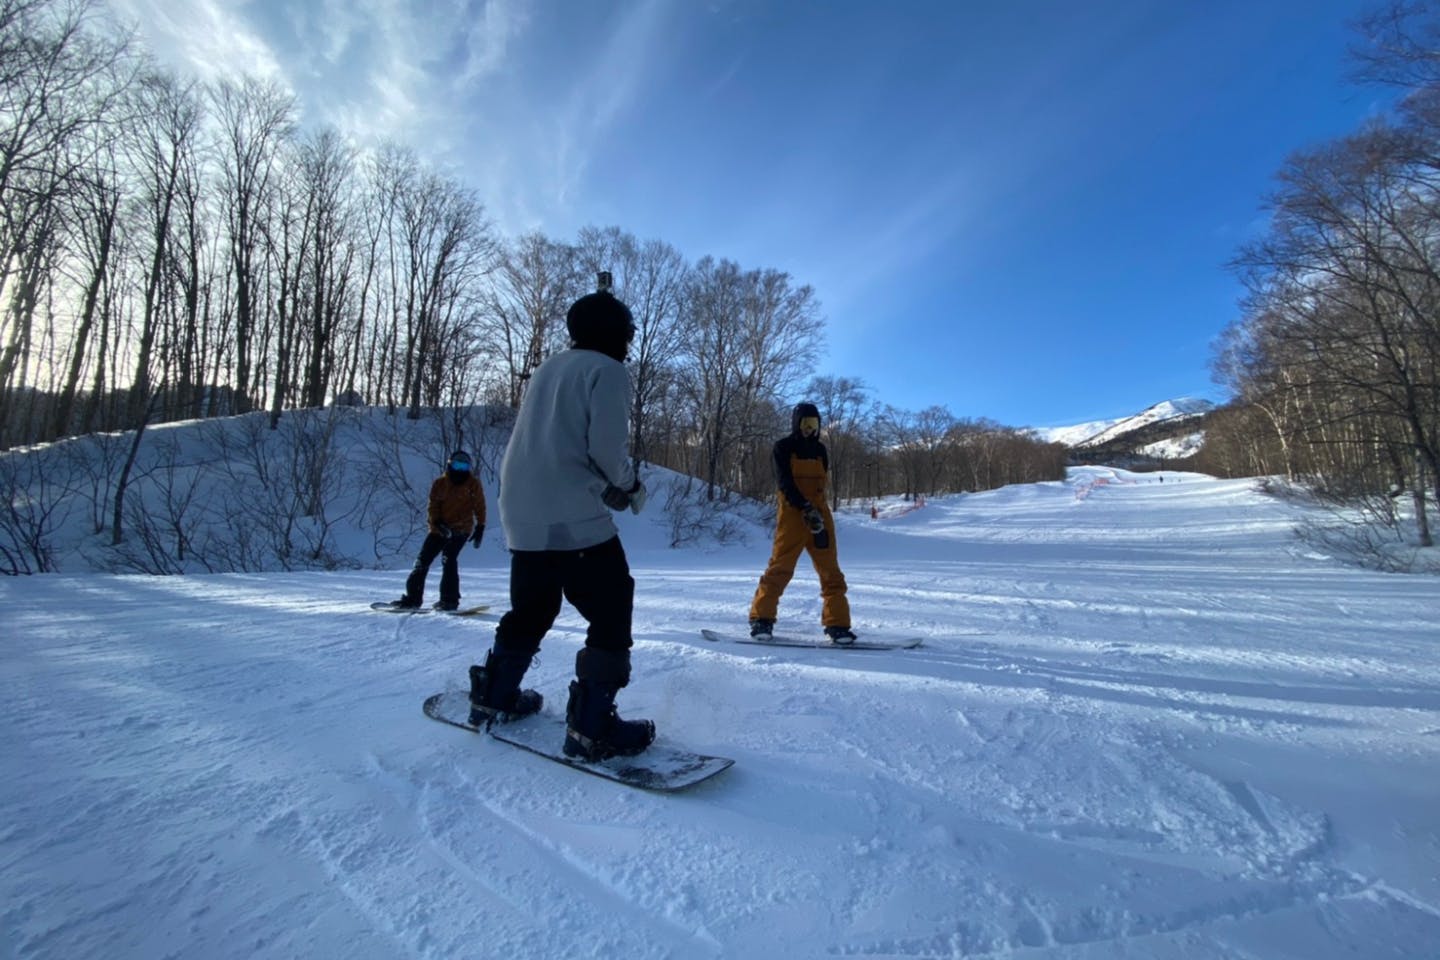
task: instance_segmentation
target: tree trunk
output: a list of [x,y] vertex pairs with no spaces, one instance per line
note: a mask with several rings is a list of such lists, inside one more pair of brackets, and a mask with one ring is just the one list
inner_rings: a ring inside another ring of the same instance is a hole
[[118,545],[123,542],[123,508],[130,475],[149,419],[149,413],[154,402],[147,402],[144,414],[136,426],[134,438],[116,485],[112,524],[112,545]]
[[1416,456],[1415,482],[1413,486],[1413,496],[1417,525],[1419,546],[1424,547],[1432,547],[1434,543],[1429,524],[1426,497],[1426,463],[1418,450]]

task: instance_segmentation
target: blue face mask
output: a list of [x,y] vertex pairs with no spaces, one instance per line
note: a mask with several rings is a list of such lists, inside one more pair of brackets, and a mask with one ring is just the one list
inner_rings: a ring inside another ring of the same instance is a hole
[[468,461],[455,460],[450,462],[450,468],[453,470],[463,472],[468,472],[471,466]]

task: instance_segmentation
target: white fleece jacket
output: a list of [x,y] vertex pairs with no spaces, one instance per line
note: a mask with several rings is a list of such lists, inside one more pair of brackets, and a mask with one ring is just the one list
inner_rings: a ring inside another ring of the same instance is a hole
[[570,349],[548,358],[533,373],[502,463],[498,499],[501,521],[510,550],[578,550],[601,543],[617,535],[616,525],[600,497],[608,483],[629,490],[636,477],[628,455],[629,376],[624,364],[594,350]]

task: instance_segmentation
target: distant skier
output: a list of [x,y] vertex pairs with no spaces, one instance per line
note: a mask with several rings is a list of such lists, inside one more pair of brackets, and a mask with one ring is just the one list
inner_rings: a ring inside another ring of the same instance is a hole
[[848,645],[857,639],[851,628],[846,581],[838,564],[834,520],[827,501],[828,451],[819,438],[820,420],[818,409],[811,403],[799,403],[792,412],[792,432],[774,443],[772,455],[778,488],[776,525],[771,556],[754,595],[749,613],[751,636],[767,640],[773,633],[780,598],[794,574],[795,565],[802,550],[808,553],[820,580],[822,603],[821,621],[827,636],[836,644]]
[[538,692],[519,688],[524,675],[561,608],[562,596],[589,622],[585,646],[578,653],[567,708],[566,755],[588,760],[640,753],[654,741],[654,724],[648,720],[627,721],[618,717],[613,698],[630,680],[634,583],[610,510],[640,512],[647,496],[626,451],[631,386],[624,362],[635,329],[631,311],[608,291],[608,274],[602,274],[601,290],[578,299],[569,309],[566,320],[573,347],[547,359],[533,372],[502,463],[499,501],[501,520],[511,552],[510,609],[501,620],[484,664],[470,667],[472,724],[486,725],[539,711],[544,700]]
[[434,605],[437,610],[457,610],[460,597],[458,554],[468,539],[477,549],[482,542],[486,520],[486,502],[482,486],[472,472],[472,461],[468,453],[459,449],[452,454],[445,472],[432,483],[427,507],[428,532],[406,583],[405,594],[390,605],[404,610],[421,607],[428,572],[436,557],[443,554],[439,601]]

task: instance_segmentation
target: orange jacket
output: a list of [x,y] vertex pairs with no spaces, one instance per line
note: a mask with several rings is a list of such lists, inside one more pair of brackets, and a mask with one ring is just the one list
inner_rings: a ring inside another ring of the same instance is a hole
[[439,477],[432,485],[429,498],[428,515],[430,532],[441,533],[440,526],[448,527],[453,534],[470,534],[476,525],[484,526],[486,519],[486,502],[481,484],[473,474],[457,485],[447,474]]

